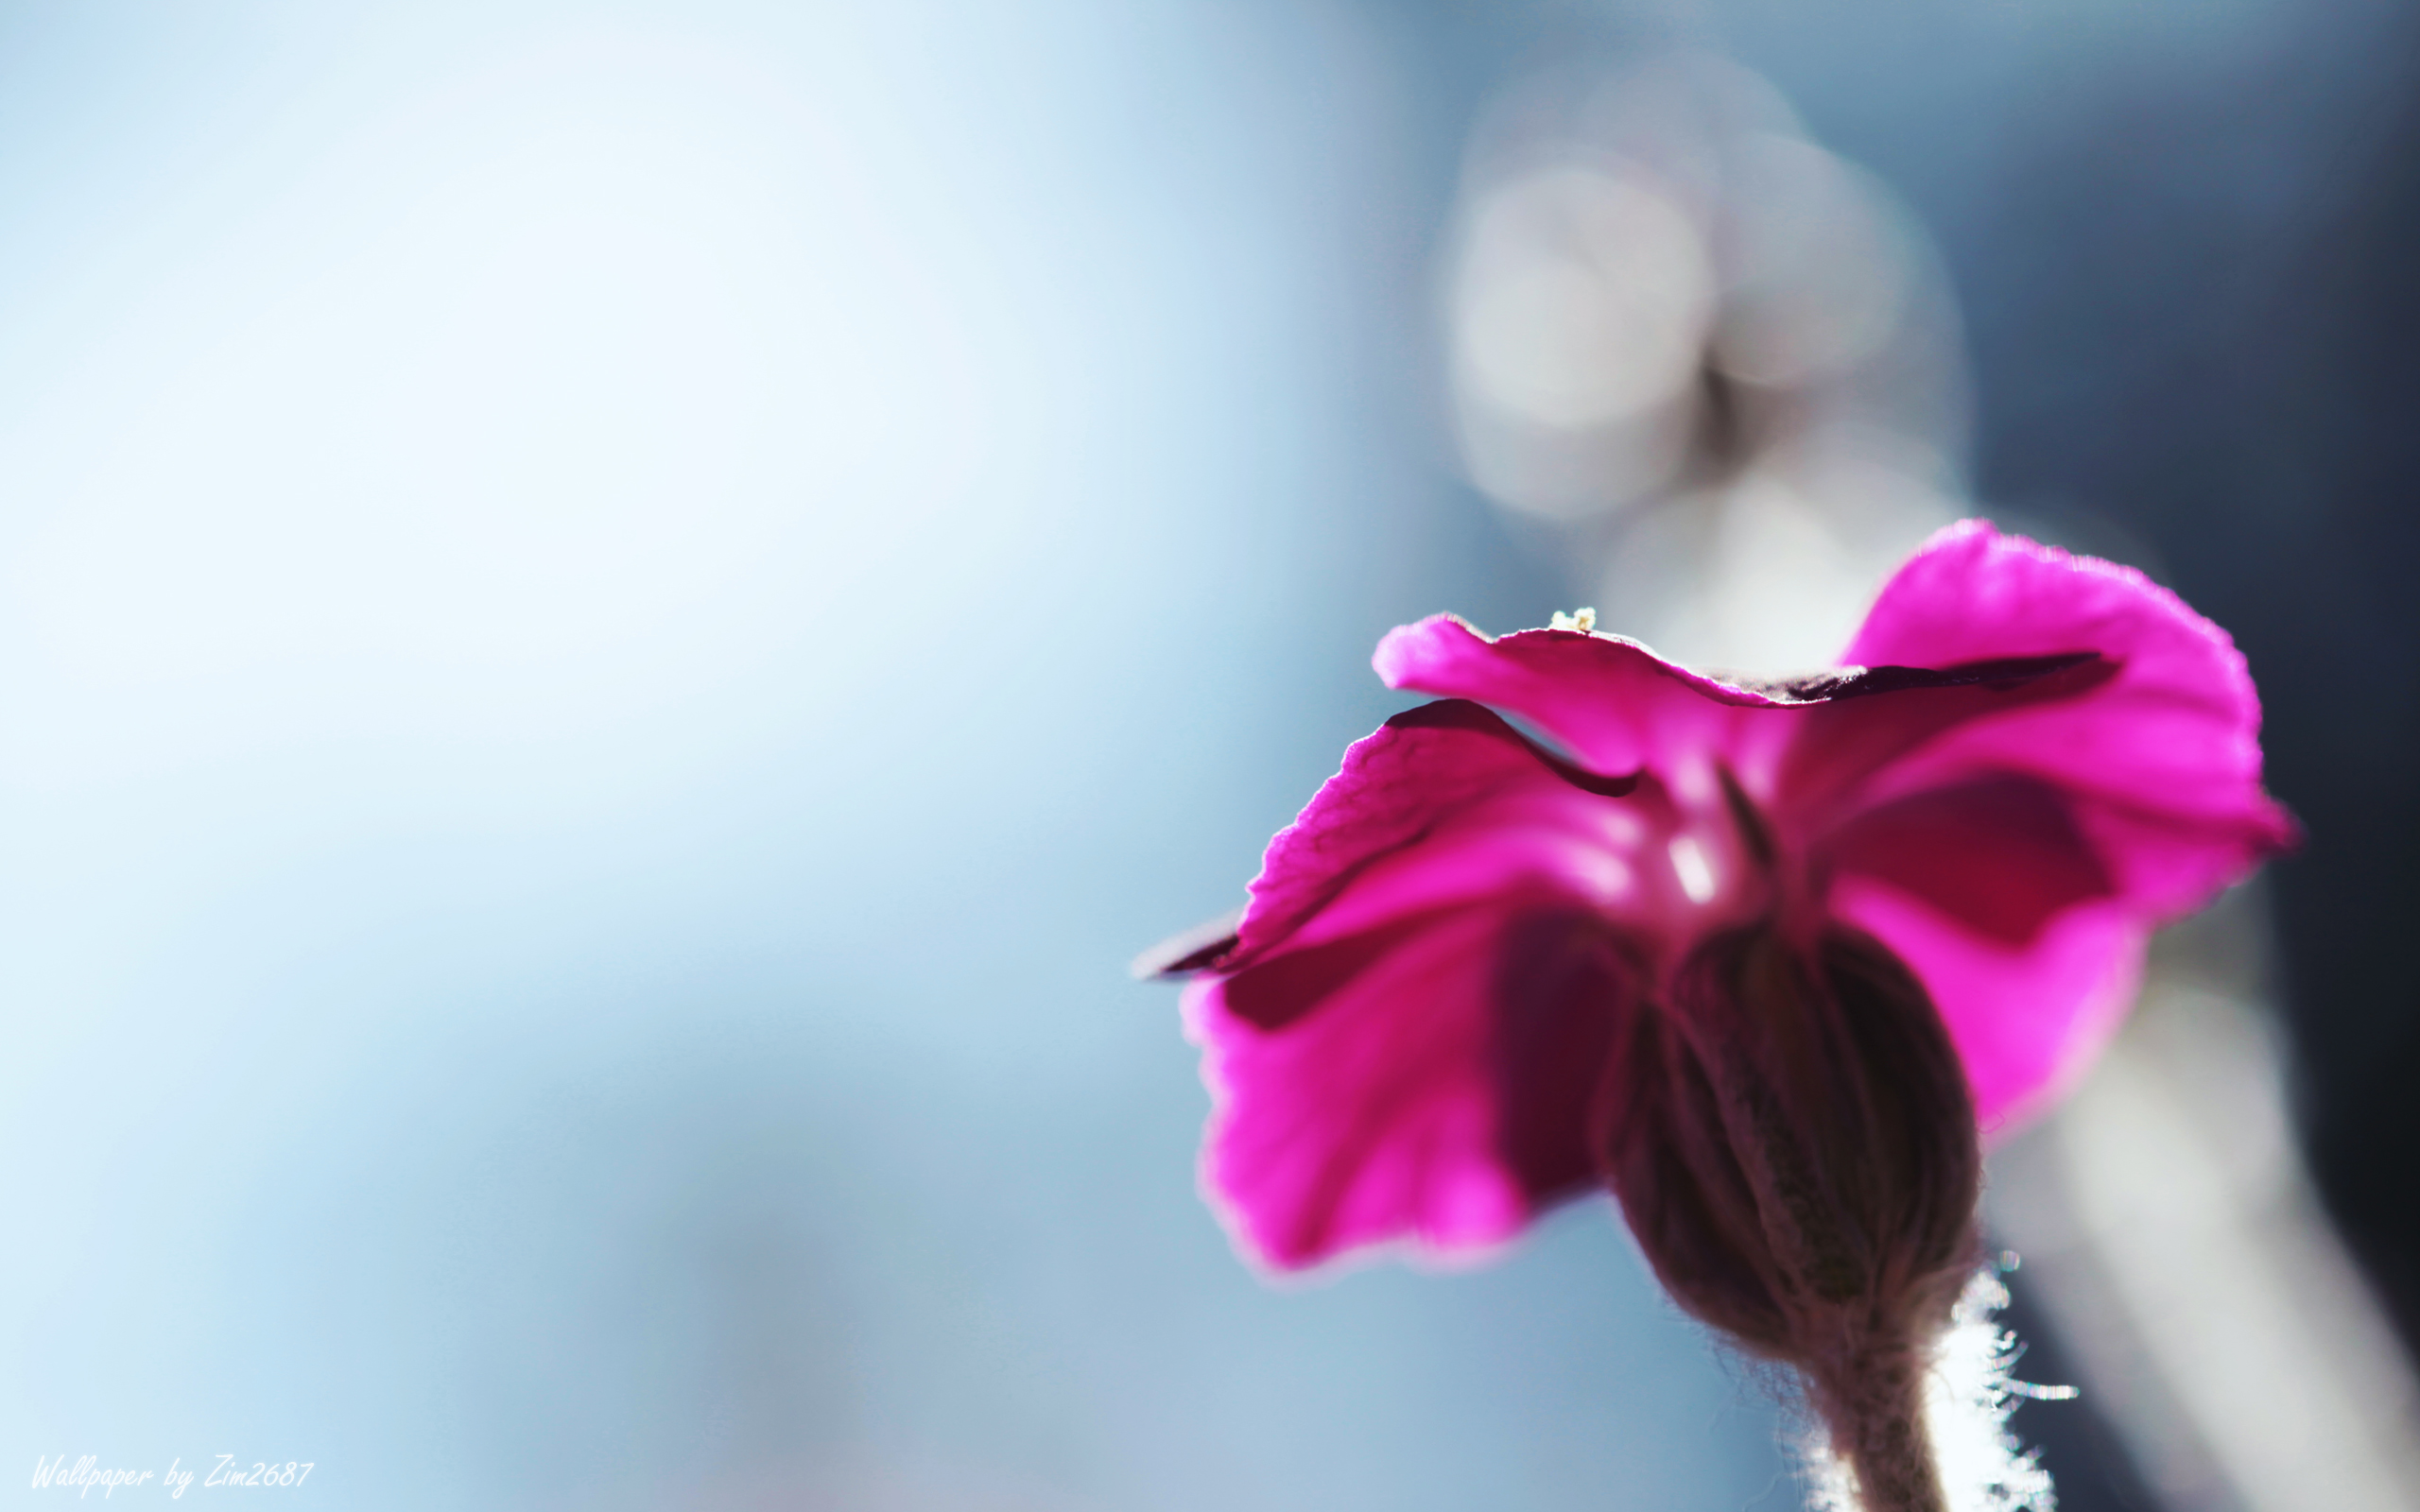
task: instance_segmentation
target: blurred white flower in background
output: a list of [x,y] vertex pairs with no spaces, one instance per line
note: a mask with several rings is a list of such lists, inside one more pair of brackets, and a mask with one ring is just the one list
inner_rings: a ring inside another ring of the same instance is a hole
[[1965,406],[1952,304],[1923,237],[1876,181],[1806,139],[1787,103],[1758,77],[1710,54],[1670,54],[1609,73],[1575,68],[1529,81],[1501,99],[1472,142],[1447,292],[1457,434],[1469,477],[1569,563],[1578,592],[1604,605],[1608,625],[1684,659],[1765,672],[1822,664],[1843,644],[1880,573],[1955,512]]

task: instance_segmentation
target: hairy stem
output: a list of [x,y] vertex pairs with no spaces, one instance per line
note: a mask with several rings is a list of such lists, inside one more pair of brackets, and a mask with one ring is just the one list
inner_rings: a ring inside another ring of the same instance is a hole
[[1898,1371],[1885,1370],[1883,1380],[1862,1381],[1833,1400],[1824,1413],[1834,1435],[1835,1450],[1855,1469],[1862,1512],[1947,1512],[1945,1495],[1923,1410],[1922,1382]]

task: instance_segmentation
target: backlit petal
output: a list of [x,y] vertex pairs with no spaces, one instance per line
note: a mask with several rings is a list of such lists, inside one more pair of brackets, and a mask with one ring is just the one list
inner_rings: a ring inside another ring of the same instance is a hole
[[1581,761],[1599,772],[1625,773],[1692,751],[1722,749],[1736,739],[1736,715],[1741,710],[1780,708],[1781,700],[1688,671],[1625,639],[1564,630],[1526,630],[1490,640],[1455,616],[1438,615],[1393,630],[1380,644],[1373,663],[1388,685],[1482,702],[1528,718],[1570,749]]
[[2105,681],[2072,699],[2031,704],[1966,722],[1910,754],[1891,776],[1901,792],[1984,769],[2024,771],[2145,819],[2150,829],[2171,825],[2211,850],[2196,890],[2205,894],[2292,838],[2292,823],[2260,788],[2259,703],[2243,659],[2223,631],[2135,570],[2077,557],[1969,522],[1940,533],[1887,584],[1846,656],[1859,663],[1928,665],[2090,650],[2115,669]]
[[2292,822],[2261,790],[2257,699],[2242,659],[2221,630],[2133,570],[2078,558],[1970,523],[1940,534],[1887,585],[1848,655],[1863,662],[1948,662],[2094,650],[2104,674],[2067,697],[2018,701],[1914,740],[1866,779],[1863,811],[1843,821],[1831,841],[1845,873],[1832,905],[1884,938],[1919,972],[1954,1031],[1987,1117],[2016,1118],[2061,1089],[2123,1014],[2150,930],[2194,908],[2292,840]]
[[[1285,942],[1317,916],[1324,936],[1357,930],[1409,911],[1510,885],[1533,873],[1570,875],[1585,892],[1591,880],[1619,884],[1606,869],[1607,850],[1623,826],[1616,808],[1630,783],[1586,773],[1539,748],[1495,714],[1472,703],[1448,700],[1399,714],[1348,750],[1340,769],[1267,849],[1233,952],[1211,964],[1228,971],[1240,969]],[[1451,833],[1466,842],[1449,860],[1435,842]],[[1425,845],[1436,862],[1413,858],[1391,867],[1409,848]],[[1367,873],[1351,907],[1331,907]]]
[[1588,1132],[1614,1034],[1636,995],[1633,959],[1594,912],[1540,900],[1422,916],[1323,944],[1281,951],[1234,977],[1199,981],[1187,989],[1184,1011],[1217,1104],[1203,1155],[1203,1184],[1241,1246],[1273,1268],[1299,1269],[1374,1245],[1397,1242],[1446,1258],[1506,1242],[1544,1209],[1593,1187],[1597,1166]]
[[2080,904],[2055,915],[2028,943],[2017,945],[1992,938],[1912,895],[1877,881],[1846,878],[1834,894],[1834,914],[1876,936],[1913,971],[1933,997],[1966,1069],[1981,1123],[1988,1135],[2020,1123],[2064,1091],[2121,1020],[2137,986],[2149,924],[2125,907],[2108,901]]

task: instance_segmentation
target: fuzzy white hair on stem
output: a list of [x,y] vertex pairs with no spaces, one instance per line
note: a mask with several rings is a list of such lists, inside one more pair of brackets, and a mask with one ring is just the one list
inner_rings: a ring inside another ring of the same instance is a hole
[[[1972,1277],[1959,1297],[1926,1376],[1926,1422],[1949,1512],[2055,1512],[2056,1499],[2050,1473],[2039,1464],[2039,1451],[2023,1449],[2006,1425],[2019,1400],[2072,1400],[2075,1387],[2037,1385],[2014,1380],[2011,1371],[2022,1351],[2014,1332],[1998,1327],[1996,1316],[2011,1300],[1995,1266],[1986,1266]],[[1810,1512],[1863,1512],[1854,1468],[1833,1450],[1829,1435],[1819,1418],[1806,1431],[1798,1444]]]

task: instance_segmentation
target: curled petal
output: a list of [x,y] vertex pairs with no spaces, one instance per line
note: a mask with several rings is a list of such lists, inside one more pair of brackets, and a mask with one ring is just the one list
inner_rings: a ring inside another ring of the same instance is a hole
[[1388,685],[1481,702],[1510,711],[1535,723],[1596,770],[1621,773],[1666,762],[1684,749],[1720,749],[1735,741],[1737,711],[1789,708],[1790,700],[1704,677],[1659,658],[1642,644],[1616,637],[1553,629],[1521,631],[1490,640],[1454,615],[1439,615],[1392,630],[1380,644],[1373,663]]
[[[1601,867],[1609,802],[1630,791],[1634,780],[1588,772],[1531,743],[1495,714],[1472,703],[1447,699],[1399,714],[1348,750],[1341,767],[1294,822],[1271,840],[1231,951],[1184,965],[1236,971],[1288,940],[1315,916],[1330,935],[1512,879],[1528,868]],[[1408,850],[1457,833],[1489,856],[1460,854],[1450,867],[1414,861],[1356,885]],[[1357,889],[1357,909],[1329,908],[1349,889]]]
[[1455,616],[1440,615],[1391,631],[1375,652],[1374,666],[1391,685],[1483,702],[1529,718],[1599,771],[1670,770],[1704,756],[1748,771],[1781,763],[1779,801],[1797,806],[1832,804],[1872,772],[1958,725],[2019,707],[2067,701],[2109,679],[2115,671],[2088,648],[2009,657],[1936,659],[1914,664],[1875,664],[1784,680],[1720,680],[1664,660],[1637,643],[1611,636],[1553,629],[1523,631],[1490,640]]
[[2118,677],[2120,667],[2093,651],[1950,664],[1933,671],[1893,666],[1865,669],[1858,694],[1870,688],[1880,696],[1841,696],[1801,714],[1775,781],[1777,803],[1820,820],[1824,814],[1854,811],[1877,784],[1887,791],[1897,764],[1970,723],[2005,717],[2014,710],[2061,706],[2082,700]]
[[2223,631],[2133,569],[2068,555],[1969,521],[1942,531],[1888,582],[1846,655],[1852,661],[1932,665],[2096,650],[2114,673],[2071,699],[2014,705],[1991,717],[1970,720],[1907,755],[1891,776],[1899,792],[1986,769],[2032,773],[2112,811],[2138,815],[2147,826],[2194,833],[2210,851],[2199,889],[2204,895],[2292,840],[2294,826],[2260,788],[2259,703],[2243,659]]

